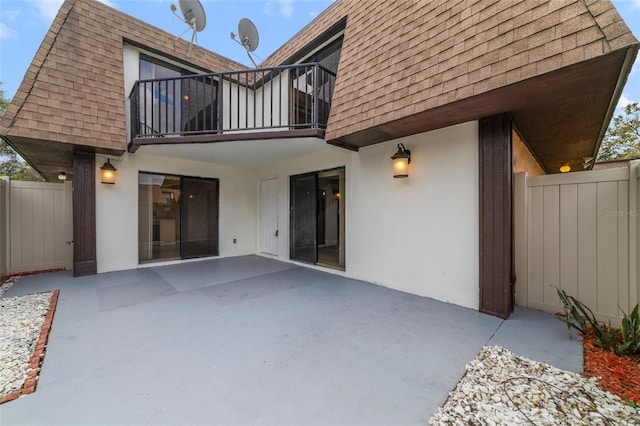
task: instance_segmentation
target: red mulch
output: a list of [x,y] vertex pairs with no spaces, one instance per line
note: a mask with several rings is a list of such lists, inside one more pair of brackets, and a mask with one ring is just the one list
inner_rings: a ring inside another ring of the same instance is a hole
[[591,335],[583,335],[584,361],[584,374],[589,377],[600,377],[599,386],[625,400],[630,400],[640,405],[640,359],[635,359],[629,356],[621,357],[612,352],[603,349],[593,344],[594,337]]

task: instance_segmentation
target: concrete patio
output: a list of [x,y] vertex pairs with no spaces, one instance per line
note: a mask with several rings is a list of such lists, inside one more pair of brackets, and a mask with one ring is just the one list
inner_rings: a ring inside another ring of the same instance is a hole
[[10,297],[60,288],[61,292],[36,393],[0,406],[0,424],[90,424],[359,425],[425,425],[464,373],[464,366],[477,355],[483,345],[500,345],[519,355],[574,371],[582,370],[582,347],[577,340],[569,341],[565,325],[550,315],[518,307],[507,322],[464,308],[303,267],[256,256],[244,256],[72,278],[70,272],[49,273],[22,277],[4,297]]

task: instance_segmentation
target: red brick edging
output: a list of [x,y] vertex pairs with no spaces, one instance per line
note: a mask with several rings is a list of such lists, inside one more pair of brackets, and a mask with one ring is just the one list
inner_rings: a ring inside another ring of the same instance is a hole
[[31,271],[19,272],[13,273],[10,275],[11,277],[16,276],[25,276],[44,273],[65,271],[67,269],[63,268],[54,268],[52,269],[39,270]]
[[43,325],[27,370],[27,375],[21,391],[11,393],[0,397],[0,404],[19,398],[21,396],[30,394],[35,392],[39,375],[38,374],[44,358],[47,343],[59,294],[59,289],[53,290],[53,292],[48,310]]

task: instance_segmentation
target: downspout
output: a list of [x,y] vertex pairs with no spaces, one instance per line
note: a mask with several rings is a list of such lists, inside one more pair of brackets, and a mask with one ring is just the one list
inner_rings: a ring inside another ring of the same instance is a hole
[[629,74],[637,56],[640,45],[634,45],[628,48],[628,49],[616,83],[612,97],[608,107],[607,112],[598,136],[594,150],[592,154],[593,160],[590,164],[587,170],[591,170],[595,162],[598,152],[616,108]]

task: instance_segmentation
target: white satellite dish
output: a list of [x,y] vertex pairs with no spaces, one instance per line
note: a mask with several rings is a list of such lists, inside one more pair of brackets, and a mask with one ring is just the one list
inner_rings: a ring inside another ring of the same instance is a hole
[[190,29],[193,31],[187,55],[187,59],[191,59],[191,55],[194,39],[197,44],[197,32],[201,32],[206,27],[206,15],[203,7],[199,0],[179,0],[179,4],[183,17],[183,18],[176,14],[177,7],[172,4],[170,8],[174,15],[190,27],[175,39],[182,37],[181,36]]
[[248,56],[252,63],[257,67],[256,63],[251,54],[253,52],[257,49],[259,42],[259,37],[257,29],[253,22],[247,18],[243,18],[239,21],[238,28],[238,36],[231,31],[231,38],[237,42],[245,48]]

